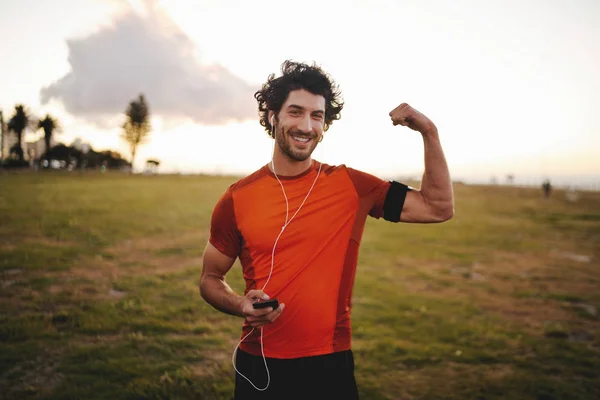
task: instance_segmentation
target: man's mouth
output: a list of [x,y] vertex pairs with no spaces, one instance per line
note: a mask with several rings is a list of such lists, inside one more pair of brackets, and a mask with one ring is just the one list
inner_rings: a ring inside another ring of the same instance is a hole
[[295,135],[291,134],[290,136],[297,142],[303,144],[309,143],[310,142],[312,138],[309,136]]
[[299,142],[306,143],[310,141],[310,138],[308,137],[292,136],[293,139]]

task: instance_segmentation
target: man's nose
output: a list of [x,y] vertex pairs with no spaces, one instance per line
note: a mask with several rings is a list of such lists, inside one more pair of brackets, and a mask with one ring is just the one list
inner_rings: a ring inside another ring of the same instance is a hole
[[311,133],[312,131],[312,122],[310,116],[305,116],[300,122],[300,124],[298,126],[299,130],[300,130],[306,133]]

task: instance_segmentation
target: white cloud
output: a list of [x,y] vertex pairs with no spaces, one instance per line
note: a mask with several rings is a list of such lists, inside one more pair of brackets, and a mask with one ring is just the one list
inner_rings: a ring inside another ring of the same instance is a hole
[[167,118],[188,118],[200,124],[224,124],[231,121],[240,121],[257,118],[256,100],[252,96],[259,86],[249,84],[219,64],[205,65],[197,61],[194,42],[153,2],[147,1],[144,12],[137,12],[130,8],[111,24],[88,36],[67,41],[71,69],[69,73],[40,91],[41,102],[46,105],[52,98],[61,101],[69,113],[97,124],[106,117],[112,117],[124,111],[128,103],[140,93],[145,93],[152,114]]

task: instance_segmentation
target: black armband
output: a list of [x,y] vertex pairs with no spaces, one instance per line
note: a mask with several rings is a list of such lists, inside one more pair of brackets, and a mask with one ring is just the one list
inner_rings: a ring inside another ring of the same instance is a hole
[[411,190],[408,186],[401,183],[392,180],[389,188],[384,202],[383,213],[383,218],[388,221],[393,222],[399,222],[401,213],[406,197],[407,192]]

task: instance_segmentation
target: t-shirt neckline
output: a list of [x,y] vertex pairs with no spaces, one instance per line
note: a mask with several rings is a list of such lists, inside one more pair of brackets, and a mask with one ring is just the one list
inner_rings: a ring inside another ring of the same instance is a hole
[[[278,174],[277,177],[281,180],[292,180],[301,178],[307,175],[312,171],[316,169],[319,163],[315,160],[313,159],[311,164],[309,168],[306,169],[306,170],[299,174],[291,176],[283,176]],[[265,170],[266,174],[267,174],[275,179],[276,179],[275,175],[271,170],[269,167],[269,163],[268,163],[263,166],[263,170]]]

